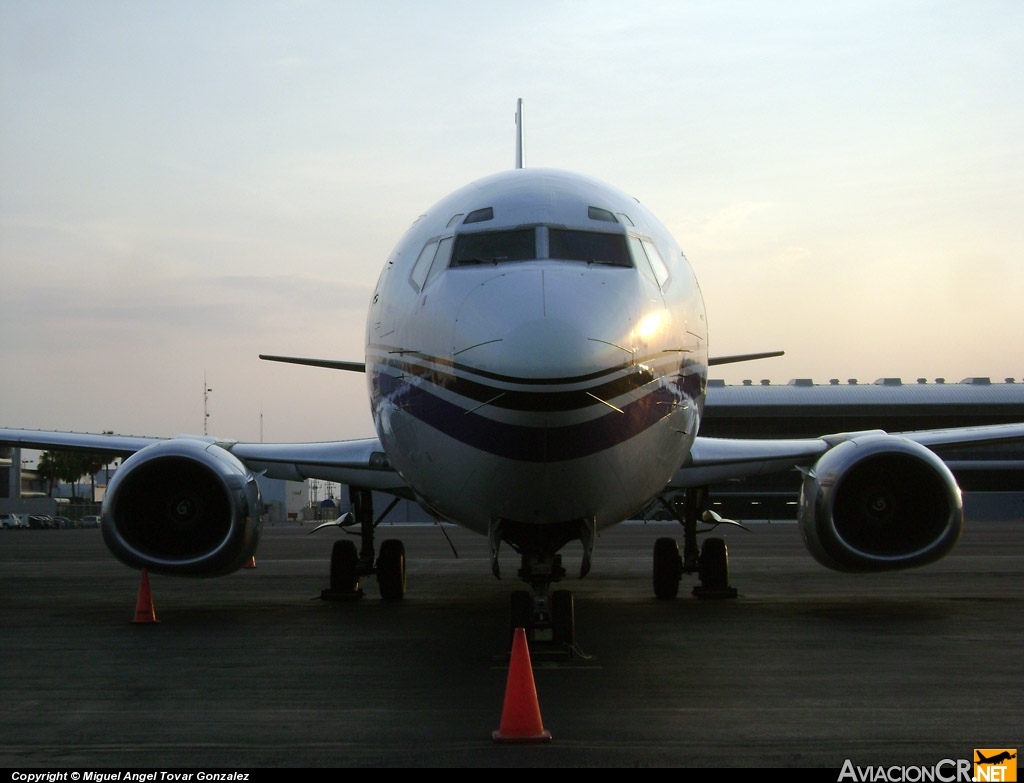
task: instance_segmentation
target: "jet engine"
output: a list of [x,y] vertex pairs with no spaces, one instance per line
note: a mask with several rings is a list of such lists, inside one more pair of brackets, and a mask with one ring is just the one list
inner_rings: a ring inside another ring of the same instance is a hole
[[109,487],[103,503],[101,524],[104,541],[113,554],[126,565],[165,574],[191,576],[218,576],[233,572],[249,561],[255,552],[261,529],[262,500],[255,478],[239,460],[216,444],[197,439],[174,439],[150,445],[125,460]]
[[856,572],[892,570],[924,565],[939,560],[951,551],[963,528],[963,510],[960,490],[950,470],[932,451],[912,441],[879,432],[844,440],[824,454],[804,479],[800,497],[799,520],[806,546],[818,561],[834,570]]

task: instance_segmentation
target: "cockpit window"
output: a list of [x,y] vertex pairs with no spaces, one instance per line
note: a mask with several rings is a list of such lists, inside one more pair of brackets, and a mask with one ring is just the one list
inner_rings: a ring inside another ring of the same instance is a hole
[[669,277],[668,269],[654,243],[649,240],[643,239],[642,243],[653,268],[658,281],[659,286],[664,287]]
[[[580,262],[630,268],[634,266],[628,243],[631,238],[624,234],[601,231],[549,227],[541,225],[500,231],[476,232],[456,235],[448,263],[448,251],[444,240],[430,269],[428,283],[446,266],[453,268],[474,265],[549,259]],[[642,259],[648,275],[653,275],[641,245],[636,255]],[[425,269],[414,281],[414,285],[428,274]]]
[[468,214],[463,222],[465,224],[470,224],[492,220],[494,216],[493,207],[487,207],[472,211]]
[[438,243],[436,240],[428,243],[421,252],[414,265],[410,276],[410,280],[417,291],[421,290],[429,271],[438,247]]
[[549,246],[549,258],[571,260],[625,267],[632,266],[625,235],[590,231],[554,228],[548,228]]
[[424,288],[430,285],[448,266],[453,243],[452,237],[448,237],[443,239],[439,242],[438,249],[424,284]]
[[608,210],[593,206],[588,206],[588,217],[591,219],[606,222],[616,223],[618,222],[614,214]]
[[640,272],[659,287],[663,289],[669,277],[668,269],[654,244],[649,240],[629,235],[629,240],[637,266]]
[[463,234],[456,237],[450,265],[454,267],[485,263],[497,263],[537,259],[536,238],[536,229],[531,227],[504,231],[482,232]]

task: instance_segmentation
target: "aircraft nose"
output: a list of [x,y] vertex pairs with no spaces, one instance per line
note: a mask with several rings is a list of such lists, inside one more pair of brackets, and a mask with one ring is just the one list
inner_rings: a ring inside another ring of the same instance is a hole
[[622,281],[614,280],[614,271],[548,269],[516,270],[490,277],[466,296],[458,312],[453,333],[453,361],[478,370],[512,378],[573,378],[629,364],[633,360],[634,300],[622,290]]

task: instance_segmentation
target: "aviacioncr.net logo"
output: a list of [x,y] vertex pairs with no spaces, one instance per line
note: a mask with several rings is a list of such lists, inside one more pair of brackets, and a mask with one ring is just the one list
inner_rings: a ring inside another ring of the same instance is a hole
[[1017,749],[1008,749],[1004,748],[994,749],[976,749],[974,751],[974,769],[973,780],[982,783],[993,781],[999,783],[1012,783],[1017,781]]
[[972,762],[967,759],[944,759],[931,766],[907,766],[901,765],[860,767],[854,765],[850,759],[845,759],[838,778],[839,783],[846,781],[853,783],[937,783],[972,783]]

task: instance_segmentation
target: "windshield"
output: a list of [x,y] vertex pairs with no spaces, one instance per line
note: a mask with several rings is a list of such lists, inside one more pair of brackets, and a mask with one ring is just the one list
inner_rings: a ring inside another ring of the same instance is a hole
[[463,234],[456,237],[450,265],[454,267],[476,264],[531,260],[537,258],[536,239],[536,229],[532,227],[512,230]]
[[632,267],[625,235],[581,230],[550,228],[548,232],[549,240],[549,258],[572,260],[626,267]]
[[[550,227],[533,226],[499,231],[465,233],[456,236],[450,262],[451,267],[533,260],[547,258],[633,268],[633,262],[625,234]],[[538,230],[542,232],[538,244]]]

